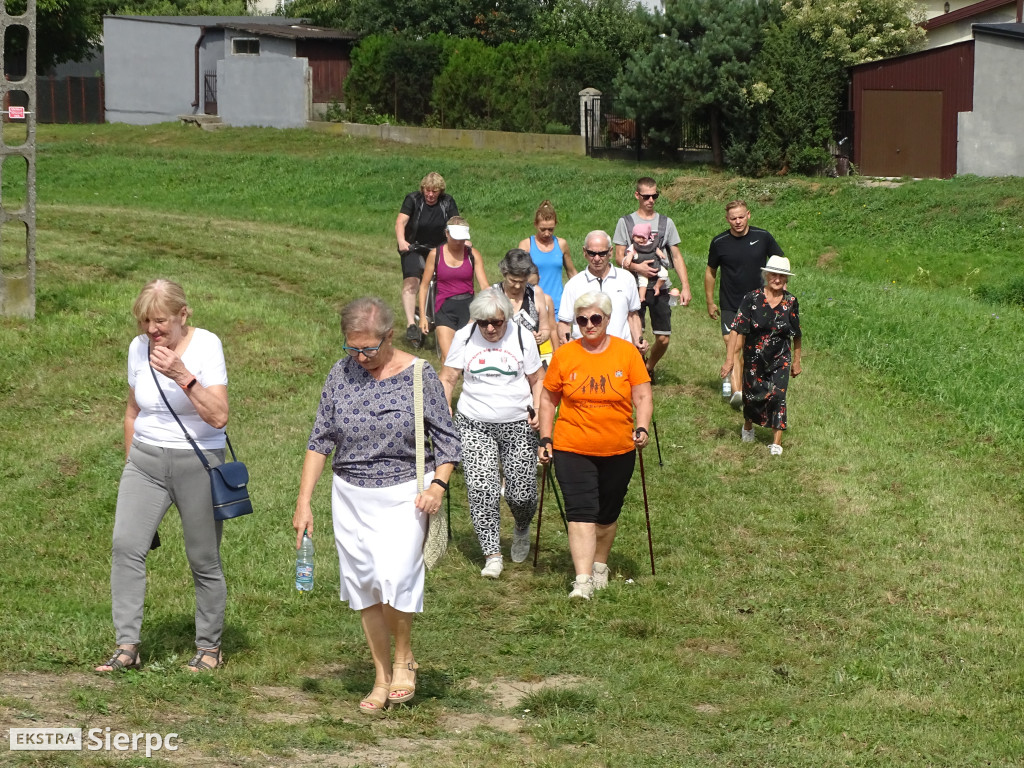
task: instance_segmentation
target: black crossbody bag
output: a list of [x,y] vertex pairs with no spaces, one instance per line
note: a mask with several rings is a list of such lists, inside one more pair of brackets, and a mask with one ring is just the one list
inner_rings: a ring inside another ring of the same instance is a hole
[[248,491],[249,473],[244,463],[237,460],[229,438],[225,432],[226,441],[232,460],[215,467],[211,466],[171,406],[160,386],[155,370],[149,366],[159,393],[209,475],[214,516],[215,520],[226,520],[252,513],[253,509]]

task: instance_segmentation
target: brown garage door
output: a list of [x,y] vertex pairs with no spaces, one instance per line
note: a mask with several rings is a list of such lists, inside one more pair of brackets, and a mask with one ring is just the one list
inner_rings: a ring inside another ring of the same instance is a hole
[[941,161],[942,115],[943,92],[937,91],[864,90],[862,108],[860,172],[865,175],[881,176],[942,177]]

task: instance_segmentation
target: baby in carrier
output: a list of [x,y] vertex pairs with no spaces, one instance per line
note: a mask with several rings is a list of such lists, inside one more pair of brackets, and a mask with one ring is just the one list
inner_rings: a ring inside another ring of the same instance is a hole
[[[634,226],[631,235],[631,244],[627,247],[622,266],[627,269],[633,263],[652,262],[658,266],[658,272],[654,283],[653,290],[655,296],[659,295],[662,290],[668,290],[672,297],[678,297],[679,291],[673,287],[667,269],[669,264],[667,256],[663,250],[658,248],[650,224],[645,222],[640,222]],[[650,280],[645,276],[637,275],[637,281],[639,294],[641,301],[645,299]]]

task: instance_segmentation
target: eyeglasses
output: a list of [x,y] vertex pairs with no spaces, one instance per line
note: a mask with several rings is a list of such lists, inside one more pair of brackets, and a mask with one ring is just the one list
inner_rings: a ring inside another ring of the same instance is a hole
[[608,255],[610,251],[610,249],[603,250],[599,251],[590,250],[585,248],[584,251],[587,256],[594,257],[604,257]]
[[357,357],[361,354],[368,359],[375,358],[387,337],[383,337],[376,347],[355,347],[343,346],[342,348],[350,357]]
[[661,194],[656,192],[657,193],[647,193],[649,194],[642,193],[638,193],[639,197],[645,200],[657,200]]
[[504,318],[500,319],[494,318],[477,321],[477,325],[482,329],[488,327],[499,328],[506,322]]
[[581,327],[586,327],[589,325],[598,326],[602,324],[605,318],[603,314],[593,314],[588,317],[581,315],[575,318],[577,324]]

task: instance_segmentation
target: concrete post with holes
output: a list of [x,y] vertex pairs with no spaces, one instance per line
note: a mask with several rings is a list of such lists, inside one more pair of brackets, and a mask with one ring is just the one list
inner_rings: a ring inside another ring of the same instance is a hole
[[[36,183],[35,174],[36,112],[36,0],[27,0],[26,12],[19,16],[9,14],[4,4],[0,3],[0,34],[4,47],[4,77],[0,77],[0,165],[0,315],[35,318],[35,298]],[[9,71],[18,59],[8,53],[13,39],[25,41],[25,70],[21,79],[16,79],[20,72]],[[24,194],[15,196],[22,188],[24,178]]]

